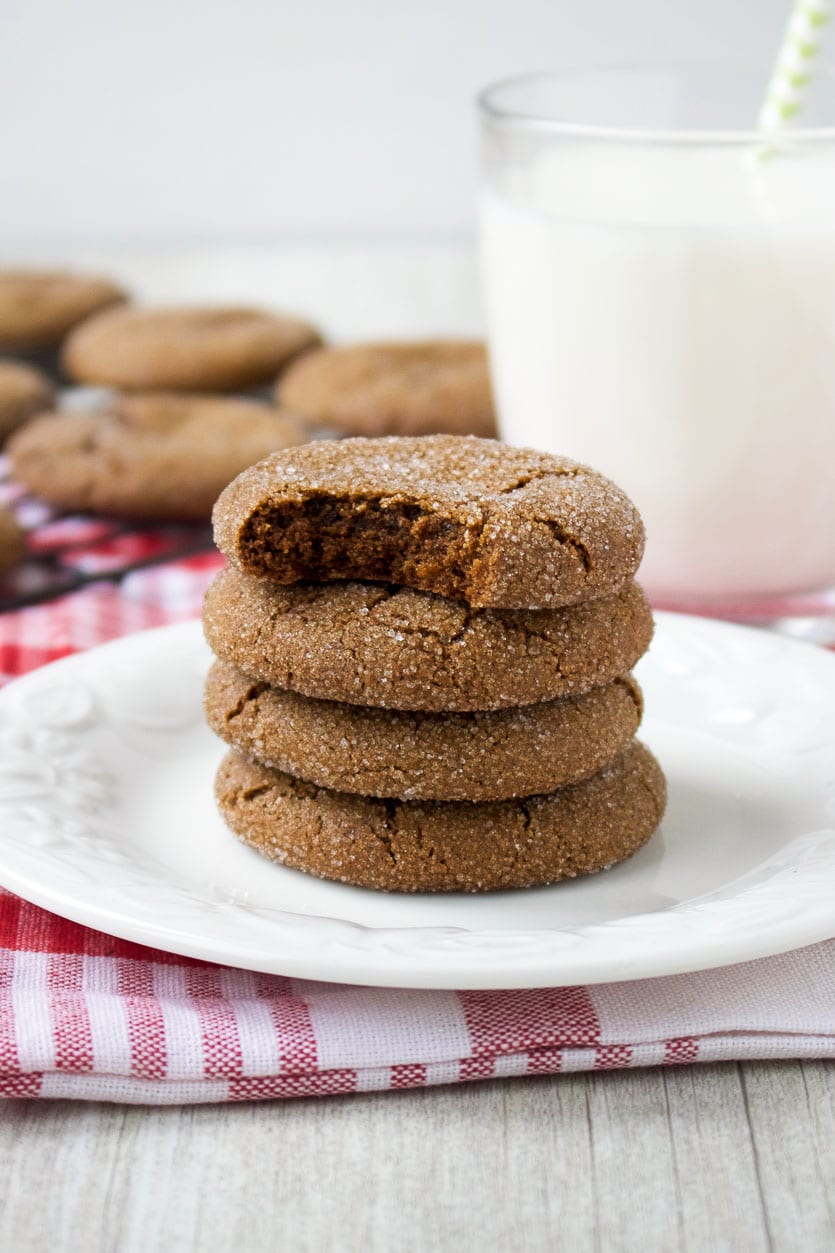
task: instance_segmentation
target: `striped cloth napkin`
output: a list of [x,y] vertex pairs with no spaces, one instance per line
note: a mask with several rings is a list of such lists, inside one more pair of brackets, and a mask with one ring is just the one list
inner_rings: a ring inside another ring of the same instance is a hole
[[[156,1104],[219,1102],[405,1088],[506,1076],[738,1059],[835,1057],[835,940],[757,962],[696,974],[590,987],[498,992],[412,991],[312,983],[224,968],[133,945],[67,922],[0,890],[0,1095]],[[205,586],[220,562],[214,554],[207,553],[129,574],[118,584],[95,583],[62,599],[0,616],[0,673],[4,681],[47,662],[131,631],[197,616]]]

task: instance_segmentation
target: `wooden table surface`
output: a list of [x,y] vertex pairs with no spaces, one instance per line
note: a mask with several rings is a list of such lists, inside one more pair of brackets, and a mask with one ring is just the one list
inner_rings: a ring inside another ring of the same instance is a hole
[[221,1107],[141,1108],[76,1103],[11,1101],[0,1108],[0,1246],[4,1253],[74,1252],[165,1253],[284,1250],[409,1253],[565,1250],[576,1253],[787,1250],[815,1253],[835,1249],[835,1064],[822,1061],[715,1065],[493,1081],[456,1087]]

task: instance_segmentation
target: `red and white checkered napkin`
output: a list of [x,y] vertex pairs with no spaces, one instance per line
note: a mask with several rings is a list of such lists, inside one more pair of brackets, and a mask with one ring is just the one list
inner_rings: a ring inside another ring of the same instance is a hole
[[218,553],[211,551],[169,564],[152,566],[129,573],[120,583],[93,583],[83,590],[50,602],[33,605],[10,613],[0,613],[0,685],[42,665],[129,633],[198,617],[206,587],[223,562]]
[[156,1104],[220,1102],[404,1088],[504,1076],[750,1058],[835,1057],[835,940],[782,956],[711,972],[594,987],[497,992],[412,991],[313,983],[208,965],[119,941],[56,917],[0,892],[0,1094]]
[[[160,1104],[219,1102],[413,1087],[503,1076],[749,1058],[835,1057],[835,940],[774,958],[703,973],[592,987],[496,992],[385,990],[307,982],[219,967],[136,946],[67,922],[0,890],[0,1096],[57,1097]],[[131,630],[195,616],[217,557],[204,556],[131,574],[117,587],[96,584],[59,602],[0,616],[0,668],[5,678]]]

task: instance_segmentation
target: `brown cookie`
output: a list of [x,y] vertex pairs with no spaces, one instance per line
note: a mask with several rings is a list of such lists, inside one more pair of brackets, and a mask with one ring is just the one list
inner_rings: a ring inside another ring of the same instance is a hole
[[472,437],[439,435],[318,442],[270,457],[242,474],[221,494],[214,511],[215,539],[230,561],[245,573],[266,576],[282,584],[348,579],[379,581],[425,590],[479,607],[552,608],[592,599],[615,591],[632,577],[643,553],[644,531],[638,512],[622,491],[598,473],[569,459]]
[[247,400],[210,396],[150,394],[117,398],[109,409],[100,412],[47,414],[32,420],[12,437],[7,448],[13,476],[31,491],[61,508],[151,519],[207,520],[218,493],[241,469],[277,449],[305,438],[296,420],[267,405]]
[[1,269],[0,274],[0,350],[10,352],[31,352],[55,348],[74,327],[102,309],[125,302],[128,298],[126,292],[108,280],[62,271],[45,271],[22,269]]
[[314,425],[350,435],[421,435],[439,433],[496,437],[497,429],[484,345],[469,341],[439,340],[416,342],[374,343],[322,349],[308,354],[291,366],[278,382],[276,394],[279,404],[303,416]]
[[389,708],[438,712],[504,708],[559,698],[608,683],[631,668],[649,647],[653,627],[651,610],[638,584],[629,583],[615,595],[559,610],[475,610],[432,594],[378,584],[349,582],[285,587],[227,568],[219,573],[206,594],[203,612],[204,630],[212,651],[256,679],[314,697]]
[[69,338],[62,353],[65,371],[78,381],[128,390],[217,391],[243,390],[272,381],[283,366],[302,351],[321,342],[317,330],[300,320],[254,309],[230,307],[160,308],[115,310],[90,320]]
[[35,414],[51,407],[55,400],[55,391],[51,382],[39,369],[15,360],[0,360],[0,442],[4,441],[9,434]]
[[5,506],[0,506],[0,574],[16,565],[23,557],[25,545],[24,533],[13,514]]
[[481,803],[380,800],[323,789],[249,761],[234,749],[222,761],[214,787],[220,811],[228,825],[247,844],[273,860],[320,877],[369,888],[406,892],[481,891],[542,885],[604,869],[636,852],[657,828],[665,808],[666,786],[658,763],[644,746],[635,741],[620,757],[591,778],[552,793],[524,799]]
[[429,713],[385,710],[311,698],[256,682],[220,660],[212,667],[206,683],[205,706],[209,726],[222,739],[252,759],[326,788],[380,797],[473,801],[496,800],[547,792],[590,776],[623,751],[638,729],[642,710],[640,688],[629,675],[579,696],[497,711],[465,713]]

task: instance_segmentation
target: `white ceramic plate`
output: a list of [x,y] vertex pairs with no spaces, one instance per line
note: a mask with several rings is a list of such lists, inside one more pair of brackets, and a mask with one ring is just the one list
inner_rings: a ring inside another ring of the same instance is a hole
[[778,952],[835,936],[835,656],[772,635],[697,619],[660,614],[653,646],[638,668],[648,707],[642,734],[665,768],[669,784],[669,812],[653,841],[633,859],[598,876],[543,889],[474,896],[396,896],[325,883],[269,863],[239,844],[215,814],[211,781],[223,749],[202,724],[201,683],[209,658],[196,622],[142,633],[53,664],[0,691],[0,882],[24,897],[66,917],[128,939],[213,961],[300,977],[392,986],[498,988],[609,981],[703,969]]

